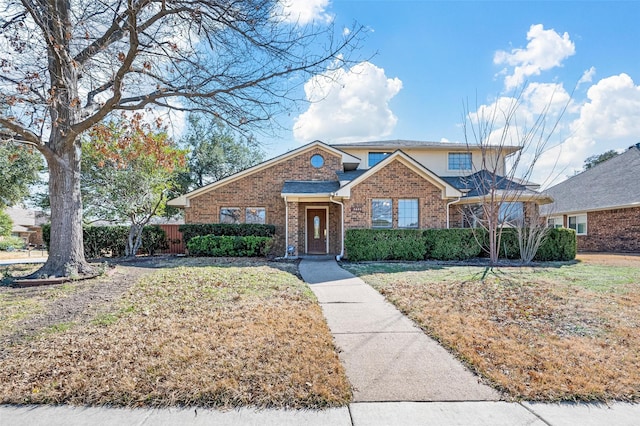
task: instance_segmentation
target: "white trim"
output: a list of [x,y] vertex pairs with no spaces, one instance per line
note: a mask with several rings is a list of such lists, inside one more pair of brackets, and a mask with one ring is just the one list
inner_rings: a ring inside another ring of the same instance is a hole
[[329,227],[329,206],[305,206],[305,213],[304,215],[305,219],[305,223],[304,228],[305,229],[304,236],[305,254],[308,254],[308,221],[307,223],[308,217],[308,209],[318,210],[322,209],[326,211],[325,216],[325,229],[326,235],[325,254],[329,254],[329,240],[330,236]]

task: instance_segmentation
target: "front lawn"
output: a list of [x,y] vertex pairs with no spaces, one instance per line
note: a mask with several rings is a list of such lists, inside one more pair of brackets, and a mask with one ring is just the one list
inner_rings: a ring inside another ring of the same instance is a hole
[[533,268],[503,267],[492,269],[480,267],[439,265],[427,262],[346,264],[345,267],[373,286],[431,335],[499,389],[518,399],[549,401],[564,400],[639,400],[640,395],[640,284],[638,264],[624,266],[589,263],[559,264]]
[[[35,403],[133,406],[274,407],[313,408],[344,405],[351,400],[351,389],[333,345],[332,338],[319,307],[307,285],[295,276],[295,265],[230,260],[209,266],[202,265],[216,261],[204,258],[199,266],[171,264],[157,271],[144,274],[107,310],[102,309],[86,319],[50,324],[33,335],[11,340],[9,345],[0,349],[0,403]],[[25,304],[24,316],[39,314],[47,308],[38,301],[36,309],[23,297],[15,297],[16,288],[5,292],[4,301]],[[17,335],[20,324],[14,319],[12,335]],[[16,316],[21,311],[18,305],[11,308]]]

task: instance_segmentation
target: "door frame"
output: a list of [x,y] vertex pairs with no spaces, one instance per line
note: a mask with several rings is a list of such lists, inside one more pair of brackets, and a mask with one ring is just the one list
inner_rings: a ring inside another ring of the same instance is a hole
[[305,233],[304,231],[305,237],[305,254],[309,253],[308,252],[308,210],[325,210],[325,225],[326,237],[327,235],[326,241],[325,254],[329,254],[329,234],[330,236],[329,229],[329,206],[305,206],[305,216],[304,225]]

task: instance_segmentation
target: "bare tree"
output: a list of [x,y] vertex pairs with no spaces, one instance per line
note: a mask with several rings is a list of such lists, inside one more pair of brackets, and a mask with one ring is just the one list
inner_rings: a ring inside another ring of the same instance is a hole
[[0,135],[2,139],[16,141],[33,146],[45,157],[48,166],[51,213],[51,238],[49,260],[37,274],[61,276],[92,271],[84,259],[82,235],[82,203],[80,191],[81,135],[115,111],[130,111],[142,109],[196,111],[212,114],[234,128],[257,128],[262,123],[271,124],[274,116],[296,100],[294,90],[310,75],[342,66],[361,34],[359,27],[335,39],[332,27],[310,25],[303,27],[290,23],[275,0],[0,0],[0,103],[7,106],[0,111]]
[[503,231],[506,227],[516,228],[521,260],[527,263],[533,259],[548,230],[538,213],[538,204],[552,202],[549,197],[536,191],[539,185],[530,182],[535,165],[544,153],[553,146],[551,139],[558,127],[571,99],[561,100],[559,106],[554,97],[555,91],[543,107],[529,119],[521,118],[519,114],[527,87],[521,89],[511,97],[500,98],[490,107],[476,107],[472,113],[467,102],[464,106],[464,132],[466,144],[480,149],[481,159],[473,161],[473,174],[468,177],[466,184],[472,199],[476,199],[476,204],[466,204],[463,209],[464,220],[471,226],[484,229],[488,237],[486,249],[492,264],[497,264],[500,253]]

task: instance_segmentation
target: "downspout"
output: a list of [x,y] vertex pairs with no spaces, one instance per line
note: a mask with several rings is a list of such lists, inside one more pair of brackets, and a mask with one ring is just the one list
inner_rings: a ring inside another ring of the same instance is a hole
[[462,197],[458,197],[457,199],[446,204],[446,228],[449,229],[450,227],[450,206],[460,201]]
[[288,215],[289,217],[288,206],[287,197],[285,196],[284,195],[285,209],[285,252],[284,259],[288,258]]
[[341,249],[340,254],[336,256],[336,261],[340,261],[344,255],[344,205],[342,202],[334,200],[332,194],[330,197],[330,201],[341,206]]

